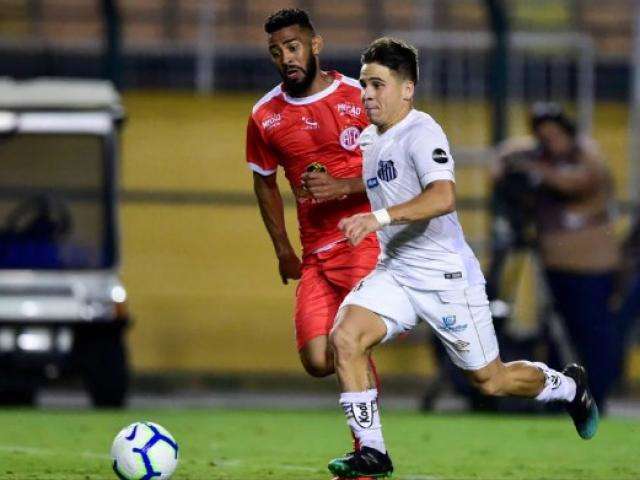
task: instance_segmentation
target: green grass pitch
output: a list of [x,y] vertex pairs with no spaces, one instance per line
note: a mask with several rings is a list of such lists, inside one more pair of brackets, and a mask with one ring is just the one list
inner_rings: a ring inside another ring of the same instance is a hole
[[[108,454],[112,438],[120,428],[136,420],[152,420],[168,428],[180,444],[180,464],[174,478],[178,480],[267,480],[330,479],[325,465],[329,459],[346,451],[349,444],[345,421],[337,407],[335,411],[296,411],[164,410],[129,410],[118,412],[8,410],[0,411],[0,478],[7,480],[91,480],[116,478],[111,472]],[[393,479],[402,480],[487,479],[533,479],[620,480],[640,478],[640,420],[613,418],[604,420],[596,437],[591,442],[578,439],[568,416],[532,417],[419,414],[406,412],[383,412],[384,433],[396,467]]]

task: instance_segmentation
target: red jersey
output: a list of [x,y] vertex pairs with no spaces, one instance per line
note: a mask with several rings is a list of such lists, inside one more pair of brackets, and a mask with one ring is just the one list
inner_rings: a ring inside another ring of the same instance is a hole
[[344,199],[315,203],[301,187],[301,176],[310,164],[317,162],[325,166],[329,174],[337,178],[362,177],[362,157],[358,142],[359,133],[368,123],[361,100],[361,91],[358,81],[335,72],[329,72],[334,79],[333,83],[322,91],[308,97],[300,98],[291,97],[278,85],[255,104],[247,125],[246,159],[250,168],[261,175],[272,175],[279,165],[283,167],[296,199],[300,235],[305,255],[344,238],[337,226],[340,219],[357,213],[370,211],[370,207],[365,193],[350,195]]

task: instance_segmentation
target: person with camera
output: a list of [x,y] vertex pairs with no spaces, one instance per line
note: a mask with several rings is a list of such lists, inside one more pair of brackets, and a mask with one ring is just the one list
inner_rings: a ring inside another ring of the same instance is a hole
[[610,173],[593,141],[578,134],[575,123],[556,104],[536,104],[531,115],[532,143],[512,142],[502,149],[494,176],[496,191],[501,193],[502,206],[496,209],[498,217],[493,229],[502,222],[511,226],[511,242],[532,244],[540,257],[555,309],[561,316],[576,352],[590,374],[591,389],[598,405],[603,406],[616,371],[617,336],[614,318],[610,313],[609,304],[619,263],[619,247],[614,233],[613,212],[613,186]]

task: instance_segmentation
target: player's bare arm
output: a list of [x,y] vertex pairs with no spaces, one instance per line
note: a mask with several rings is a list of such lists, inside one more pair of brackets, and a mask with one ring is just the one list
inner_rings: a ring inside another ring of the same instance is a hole
[[456,206],[455,191],[455,186],[454,182],[446,180],[440,180],[428,184],[424,191],[410,201],[400,204],[391,207],[387,210],[391,219],[391,224],[402,224],[411,223],[417,221],[427,220],[451,213],[455,210]]
[[407,202],[390,207],[386,210],[389,217],[387,220],[376,218],[381,214],[377,212],[353,215],[340,221],[339,227],[352,244],[356,245],[370,233],[378,230],[387,224],[404,224],[432,219],[455,211],[455,183],[443,180],[429,183],[423,192]]
[[287,284],[289,279],[299,279],[301,275],[301,262],[294,250],[287,235],[282,198],[276,180],[276,174],[264,176],[254,172],[253,176],[254,180],[254,188],[263,221],[272,241],[279,265],[279,272],[283,283]]
[[341,199],[349,195],[357,193],[363,193],[365,190],[363,181],[361,176],[350,178],[336,178],[325,172],[306,172],[301,176],[303,188],[311,194],[314,199],[322,201]]

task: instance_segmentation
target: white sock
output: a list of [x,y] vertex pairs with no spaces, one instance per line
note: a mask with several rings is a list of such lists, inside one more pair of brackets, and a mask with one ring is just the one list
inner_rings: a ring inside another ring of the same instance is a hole
[[540,369],[545,374],[545,384],[542,391],[534,399],[544,403],[555,401],[561,401],[570,402],[574,399],[576,392],[576,383],[572,378],[568,377],[562,373],[550,368],[542,362],[529,362],[534,366]]
[[387,452],[384,442],[377,402],[377,389],[371,389],[363,392],[346,392],[341,394],[339,402],[343,409],[347,418],[347,422],[354,435],[359,441],[361,446],[365,446],[376,449],[383,453]]

